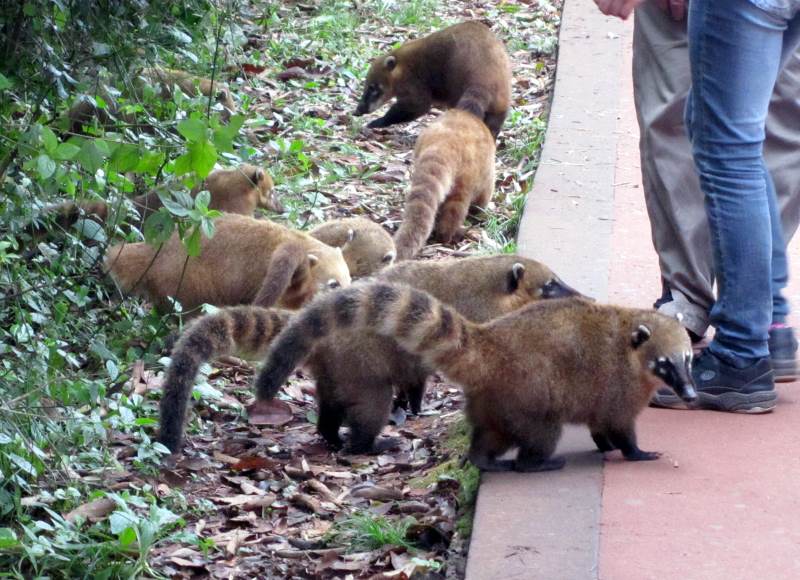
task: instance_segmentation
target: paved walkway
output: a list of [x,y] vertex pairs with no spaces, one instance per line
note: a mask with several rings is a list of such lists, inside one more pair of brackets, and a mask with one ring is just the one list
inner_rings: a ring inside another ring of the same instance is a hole
[[[800,579],[800,383],[779,386],[780,404],[774,413],[757,417],[706,412],[647,409],[637,422],[641,448],[663,451],[665,456],[657,462],[630,463],[613,456],[601,461],[584,427],[568,429],[558,451],[567,454],[568,465],[561,472],[541,474],[490,474],[482,479],[467,572],[468,580],[517,578],[524,579],[681,580]],[[660,291],[658,269],[643,199],[638,151],[638,132],[632,100],[630,72],[631,23],[624,24],[599,16],[592,0],[566,0],[554,105],[541,164],[519,236],[520,251],[549,264],[570,283],[604,301],[648,308]],[[788,293],[794,307],[800,309],[800,277],[794,277]],[[796,240],[790,250],[793,273],[800,273],[800,243]]]

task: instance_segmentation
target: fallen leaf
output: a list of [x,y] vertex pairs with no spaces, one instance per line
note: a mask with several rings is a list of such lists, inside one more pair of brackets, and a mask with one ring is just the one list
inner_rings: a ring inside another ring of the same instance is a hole
[[287,423],[291,421],[293,417],[291,408],[287,403],[274,399],[267,401],[257,401],[248,408],[249,423],[256,426],[265,425],[279,426]]
[[389,501],[402,499],[404,496],[402,492],[397,490],[369,483],[364,483],[353,487],[350,491],[350,496],[379,501]]
[[260,509],[272,505],[277,498],[275,494],[267,493],[266,495],[258,496],[243,494],[233,496],[213,498],[215,501],[223,503],[233,507],[238,507],[243,510],[248,511]]
[[100,498],[84,504],[74,509],[64,516],[65,520],[73,524],[80,517],[92,522],[102,521],[116,509],[116,503],[108,498]]

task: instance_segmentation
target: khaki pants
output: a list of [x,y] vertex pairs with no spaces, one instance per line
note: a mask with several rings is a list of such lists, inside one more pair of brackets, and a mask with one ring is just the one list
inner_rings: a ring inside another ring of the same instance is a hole
[[[683,121],[683,114],[690,83],[686,22],[675,22],[650,0],[636,10],[633,45],[633,77],[635,105],[641,134],[640,141],[641,164],[645,199],[651,224],[653,244],[658,255],[663,281],[672,293],[673,300],[659,309],[668,314],[682,312],[684,325],[699,335],[704,334],[708,326],[708,314],[714,300],[711,248],[704,202]],[[791,57],[777,82],[770,105],[764,156],[773,178],[780,207],[784,234],[788,243],[800,222],[800,51]]]

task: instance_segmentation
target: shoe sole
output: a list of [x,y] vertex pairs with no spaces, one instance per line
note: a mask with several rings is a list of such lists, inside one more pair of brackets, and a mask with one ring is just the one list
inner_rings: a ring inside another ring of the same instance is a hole
[[796,381],[798,378],[797,362],[793,359],[771,359],[771,364],[773,369],[775,382],[783,383]]
[[746,394],[732,392],[719,395],[713,395],[700,391],[698,395],[698,401],[689,407],[678,396],[656,395],[650,400],[650,406],[673,409],[697,409],[749,414],[761,414],[771,412],[777,404],[777,393],[773,391],[768,391]]

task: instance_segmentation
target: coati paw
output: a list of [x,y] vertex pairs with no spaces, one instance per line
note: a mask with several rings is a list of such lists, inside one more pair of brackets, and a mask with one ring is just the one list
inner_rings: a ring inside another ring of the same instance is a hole
[[656,460],[661,457],[661,452],[649,452],[638,449],[624,456],[626,460],[631,461],[645,461]]
[[481,471],[490,472],[501,472],[512,471],[514,468],[514,462],[510,460],[496,460],[469,458],[470,462]]
[[566,462],[564,457],[559,456],[555,456],[535,463],[523,461],[524,462],[516,461],[514,465],[514,470],[520,472],[537,472],[558,470],[563,468]]
[[397,437],[381,437],[376,439],[372,447],[372,452],[377,454],[393,450],[395,450],[400,447],[402,440]]

